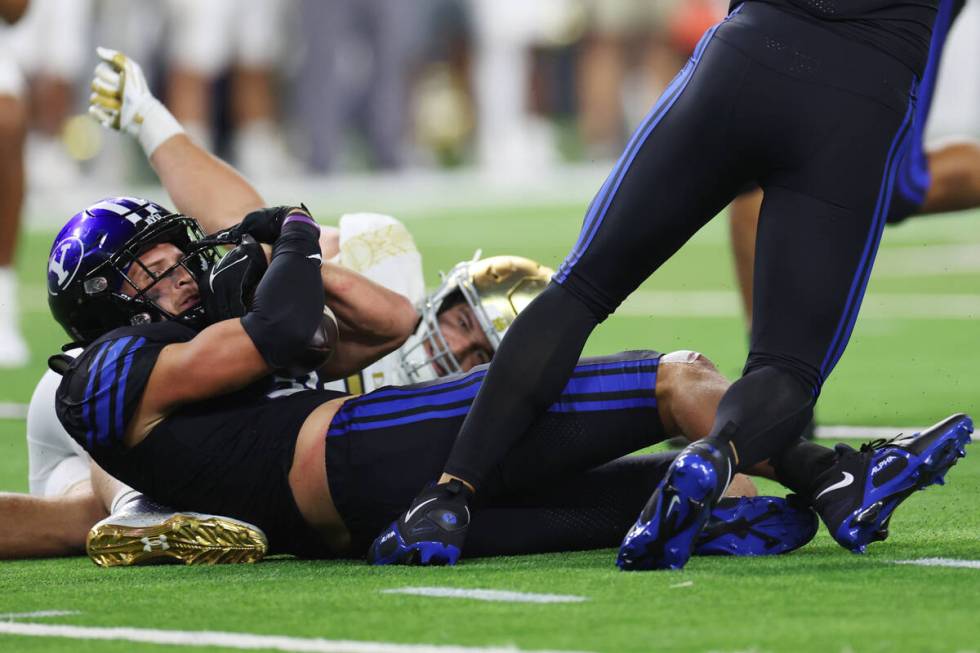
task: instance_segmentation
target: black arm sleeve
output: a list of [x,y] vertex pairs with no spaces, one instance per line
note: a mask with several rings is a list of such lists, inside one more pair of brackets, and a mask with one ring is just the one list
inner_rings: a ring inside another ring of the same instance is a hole
[[310,218],[295,219],[291,215],[284,225],[281,234],[274,245],[271,263],[257,288],[250,312],[242,318],[242,325],[264,359],[273,370],[285,369],[302,355],[321,322],[325,297],[320,273],[321,255],[319,244],[319,230]]

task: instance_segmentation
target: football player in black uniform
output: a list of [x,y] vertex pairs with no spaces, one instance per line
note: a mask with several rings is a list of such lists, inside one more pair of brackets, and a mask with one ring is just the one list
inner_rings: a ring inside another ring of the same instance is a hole
[[[881,535],[895,506],[914,489],[930,483],[955,460],[970,423],[959,417],[926,438],[851,455],[832,456],[798,441],[824,383],[843,353],[857,317],[895,185],[899,162],[909,147],[919,81],[925,68],[938,0],[733,0],[728,18],[707,31],[688,62],[643,121],[589,207],[579,238],[551,283],[517,318],[492,362],[486,380],[463,425],[437,490],[419,496],[455,512],[462,523],[457,487],[481,493],[489,473],[527,433],[529,427],[560,395],[591,331],[747,184],[755,182],[767,193],[758,229],[751,349],[742,375],[722,398],[709,437],[684,449],[624,540],[618,565],[627,570],[683,568],[711,510],[735,473],[768,459],[781,476],[802,456],[820,477],[817,507],[838,543],[857,551]],[[395,531],[411,543],[416,513],[409,511],[378,539]],[[463,535],[460,529],[436,537],[445,546],[461,547]]]
[[[980,140],[964,138],[947,141],[926,149],[924,139],[944,48],[952,26],[965,5],[965,0],[940,0],[926,66],[919,88],[910,144],[902,156],[886,221],[887,225],[898,224],[915,215],[927,215],[966,210],[980,206]],[[756,234],[763,197],[762,189],[755,188],[739,196],[728,208],[737,279],[745,312],[751,324],[752,306],[752,283]]]
[[[202,239],[193,221],[149,202],[137,204],[104,201],[72,217],[54,242],[48,280],[52,313],[86,348],[77,358],[51,360],[64,375],[57,394],[57,415],[68,432],[109,474],[177,509],[190,507],[247,521],[265,530],[271,550],[317,557],[365,554],[375,533],[408,506],[413,496],[438,474],[486,369],[405,387],[388,387],[356,398],[325,389],[272,394],[273,373],[319,367],[337,341],[324,316],[318,231],[304,209],[264,211],[249,216],[237,230],[274,244],[272,258],[243,316],[218,315],[224,305],[206,297],[202,311],[198,278],[214,271],[214,240]],[[680,430],[674,408],[689,398],[659,368],[690,366],[696,356],[665,358],[654,352],[629,352],[580,362],[564,392],[522,445],[494,471],[491,487],[475,505],[470,554],[516,553],[607,546],[616,543],[673,458],[669,455],[616,459]],[[772,553],[794,549],[813,537],[815,516],[782,500],[765,496],[719,505],[712,529],[698,545],[701,553]],[[455,513],[421,504],[412,509],[429,529],[454,529]],[[405,542],[395,535],[370,549],[371,560],[382,563],[401,556]],[[719,389],[689,386],[689,395],[701,391],[710,414]],[[428,562],[441,559],[443,550],[418,547],[415,555]]]

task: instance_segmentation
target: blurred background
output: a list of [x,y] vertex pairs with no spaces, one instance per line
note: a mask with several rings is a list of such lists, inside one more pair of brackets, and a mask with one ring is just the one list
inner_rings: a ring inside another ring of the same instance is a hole
[[[0,126],[15,117],[2,101],[3,92],[19,95],[28,127],[25,153],[27,190],[15,259],[19,286],[7,299],[0,287],[0,310],[19,325],[28,346],[22,359],[0,372],[0,414],[17,415],[63,335],[47,315],[43,270],[54,231],[72,214],[103,196],[125,194],[167,200],[133,139],[105,131],[85,114],[97,44],[119,49],[141,63],[153,90],[195,139],[242,170],[272,204],[305,201],[325,223],[348,211],[386,211],[405,221],[422,251],[429,285],[437,285],[438,273],[482,247],[484,254],[521,253],[555,267],[573,243],[584,211],[635,126],[692,51],[703,31],[724,16],[729,0],[31,0],[21,20],[0,28]],[[916,424],[977,404],[980,393],[980,213],[913,220],[888,231],[862,318],[849,350],[821,402],[825,422],[854,424]],[[635,347],[700,349],[718,361],[725,374],[737,375],[745,353],[745,328],[734,286],[725,222],[717,219],[596,334],[589,353]],[[980,135],[980,0],[969,0],[947,45],[927,138]],[[15,242],[8,230],[0,242]]]
[[[475,172],[497,183],[535,186],[550,181],[552,171],[594,166],[599,180],[629,134],[685,60],[705,29],[725,15],[727,0],[281,0],[30,0],[20,21],[0,28],[0,56],[13,62],[22,79],[19,91],[26,103],[30,130],[27,145],[28,214],[41,213],[50,190],[153,184],[154,177],[133,143],[102,130],[84,114],[97,44],[121,50],[142,64],[153,90],[196,140],[227,160],[266,191],[279,183],[379,174],[416,180],[419,173]],[[980,7],[972,0],[958,22],[947,53],[930,135],[980,133]]]

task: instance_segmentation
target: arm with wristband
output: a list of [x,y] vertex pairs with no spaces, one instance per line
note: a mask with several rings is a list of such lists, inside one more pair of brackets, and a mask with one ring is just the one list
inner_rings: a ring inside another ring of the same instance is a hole
[[273,248],[271,262],[256,290],[254,300],[248,313],[241,320],[243,327],[270,368],[277,371],[290,369],[302,358],[324,319],[324,291],[320,271],[322,259],[318,241],[320,231],[309,213],[293,208],[283,220]]
[[[322,334],[330,342],[340,342],[331,349],[332,356],[317,370],[323,379],[341,378],[357,372],[401,346],[414,330],[418,319],[418,313],[409,299],[370,280],[356,272],[330,262],[323,262],[320,269],[325,301],[338,325],[339,335]],[[257,279],[266,277],[272,272],[263,272],[261,254],[256,252],[257,243],[276,241],[283,226],[295,210],[290,207],[271,207],[251,212],[237,225],[214,236],[220,241],[241,242],[237,248],[225,256],[208,277],[202,280],[202,293],[209,320],[216,321],[244,315],[254,295],[258,301],[258,293],[253,291]],[[311,358],[299,362],[311,361],[317,347],[312,346],[307,353]],[[333,324],[325,320],[323,325],[328,328]],[[259,319],[246,316],[247,320]]]

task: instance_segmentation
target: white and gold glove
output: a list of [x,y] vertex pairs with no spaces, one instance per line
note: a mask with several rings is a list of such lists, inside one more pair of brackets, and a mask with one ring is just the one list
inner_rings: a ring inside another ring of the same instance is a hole
[[130,134],[137,139],[147,156],[152,155],[159,145],[173,136],[184,132],[183,128],[161,102],[152,95],[140,66],[134,61],[122,53],[108,48],[98,47],[97,53],[102,62],[96,66],[89,101],[89,113],[105,127]]

